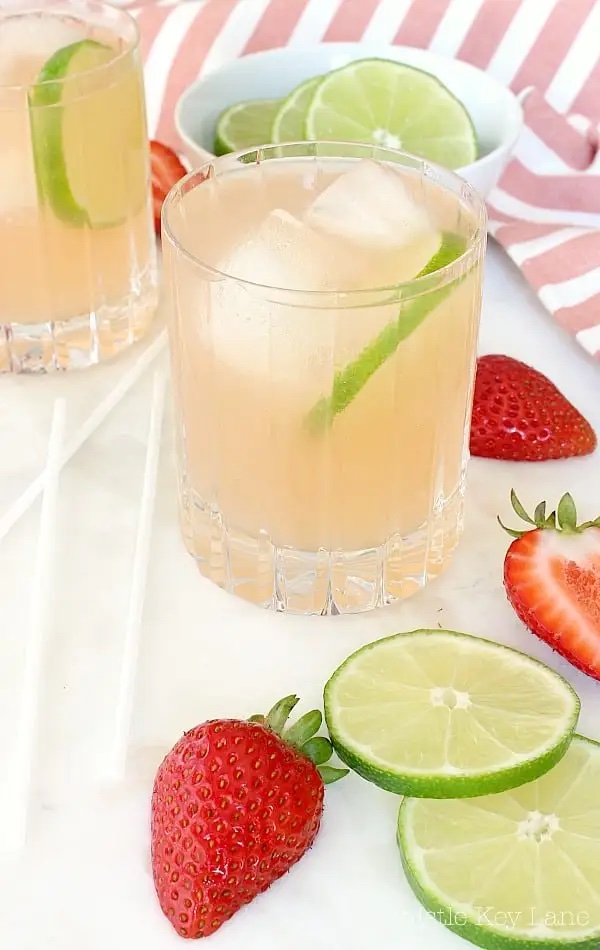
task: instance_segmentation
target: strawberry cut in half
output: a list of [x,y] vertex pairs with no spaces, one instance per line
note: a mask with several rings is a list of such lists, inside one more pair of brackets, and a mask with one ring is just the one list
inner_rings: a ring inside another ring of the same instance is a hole
[[186,169],[177,155],[171,148],[153,139],[150,143],[151,177],[155,231],[158,236],[161,232],[161,212],[164,201],[171,188],[183,177],[187,174]]
[[313,844],[320,828],[324,798],[324,786],[342,778],[349,771],[326,765],[333,752],[329,739],[316,735],[322,724],[322,714],[316,710],[305,714],[295,723],[287,727],[288,718],[299,697],[289,695],[276,704],[267,716],[253,716],[250,721],[221,719],[205,722],[185,734],[161,763],[154,784],[151,812],[151,846],[154,883],[161,908],[179,935],[190,939],[208,936],[289,870]]
[[478,359],[470,437],[470,451],[473,456],[516,461],[545,461],[589,454],[595,450],[597,443],[596,435],[588,422],[548,378],[537,370],[519,361],[505,355],[486,355]]
[[522,622],[536,635],[573,665],[591,677],[600,680],[600,517],[578,525],[576,508],[571,495],[567,493],[561,498],[557,510],[546,516],[546,502],[540,503],[530,518],[513,490],[511,497],[513,509],[531,528],[521,531],[504,528],[514,539],[507,552],[504,564],[504,585],[510,602]]

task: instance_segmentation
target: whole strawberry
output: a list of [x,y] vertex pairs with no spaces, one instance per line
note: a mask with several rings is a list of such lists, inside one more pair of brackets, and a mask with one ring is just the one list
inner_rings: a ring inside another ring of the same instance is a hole
[[478,359],[470,439],[471,455],[515,461],[541,461],[590,454],[596,447],[596,436],[590,425],[574,406],[563,396],[554,384],[538,371],[519,361],[504,355],[487,355]]
[[503,527],[514,539],[507,552],[504,564],[504,583],[509,600],[520,619],[530,630],[576,667],[593,678],[600,680],[600,518],[577,525],[576,507],[570,494],[562,496],[556,511],[546,516],[546,502],[539,503],[532,518],[527,514],[513,490],[511,497],[513,508],[519,517],[529,525],[528,529],[517,531]]
[[164,759],[156,776],[152,799],[151,841],[154,882],[161,908],[181,937],[194,938],[209,936],[236,912],[288,871],[312,845],[319,830],[323,808],[324,785],[339,779],[348,772],[325,765],[333,753],[330,741],[316,735],[323,718],[318,710],[305,714],[296,724],[286,728],[287,721],[299,698],[290,695],[276,704],[267,717],[255,716],[249,721],[223,719],[206,722],[185,734]]

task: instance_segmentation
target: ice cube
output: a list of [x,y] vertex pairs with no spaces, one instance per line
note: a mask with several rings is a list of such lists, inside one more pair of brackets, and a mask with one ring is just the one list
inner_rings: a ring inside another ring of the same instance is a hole
[[218,360],[263,377],[294,377],[302,374],[311,361],[316,360],[315,349],[331,316],[305,299],[291,298],[252,286],[257,283],[274,288],[302,291],[352,290],[362,286],[369,255],[360,255],[334,238],[314,230],[286,210],[275,209],[219,262],[219,269],[239,280],[226,279],[215,283],[211,291],[211,340]]
[[399,256],[397,236],[387,237],[384,248],[373,243],[365,245],[363,230],[359,232],[361,247],[340,239],[338,234],[318,231],[286,211],[278,209],[272,212],[218,263],[219,269],[234,277],[215,282],[211,291],[209,335],[217,360],[264,377],[301,378],[307,367],[319,362],[318,349],[324,348],[325,360],[331,344],[324,327],[335,328],[336,358],[350,360],[390,322],[397,318],[399,304],[376,292],[361,295],[360,317],[333,323],[330,310],[323,304],[296,298],[290,301],[276,292],[264,291],[253,284],[301,291],[362,290],[393,286],[416,275],[439,248],[440,234],[430,229],[411,232]]
[[350,289],[355,286],[353,269],[350,261],[335,253],[335,245],[329,237],[313,229],[285,210],[275,209],[220,263],[220,269],[237,278],[255,283],[291,290],[318,291]]
[[291,375],[291,367],[302,366],[306,361],[306,353],[315,337],[311,321],[315,319],[313,311],[297,307],[291,308],[270,299],[268,295],[251,285],[225,279],[210,286],[209,322],[201,334],[212,348],[216,361],[236,368],[246,375],[260,376],[265,378]]
[[353,255],[336,254],[336,242],[329,237],[314,231],[287,211],[276,208],[219,262],[219,269],[232,276],[212,284],[210,307],[210,338],[217,360],[238,367],[245,372],[264,376],[292,376],[308,365],[323,325],[323,313],[304,300],[290,299],[276,291],[264,290],[254,284],[287,290],[318,291],[351,289],[356,286],[357,278]]
[[304,221],[312,228],[363,246],[380,247],[385,249],[400,248],[419,240],[426,234],[434,234],[436,230],[427,210],[417,202],[403,182],[400,174],[391,168],[373,160],[364,160],[357,163],[348,171],[343,173],[318,196],[305,212]]

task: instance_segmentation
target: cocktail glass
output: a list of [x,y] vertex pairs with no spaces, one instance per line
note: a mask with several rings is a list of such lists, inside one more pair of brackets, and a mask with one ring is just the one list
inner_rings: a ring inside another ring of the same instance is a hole
[[163,209],[163,243],[178,443],[180,512],[184,539],[204,575],[247,600],[278,610],[320,614],[362,611],[409,596],[446,568],[461,533],[486,227],[484,204],[470,186],[454,174],[392,149],[350,144],[302,143],[267,147],[219,158],[189,175],[172,190]]
[[149,329],[157,302],[156,252],[149,189],[149,158],[138,28],[131,15],[94,0],[5,0],[0,11],[0,371],[35,372],[86,366],[116,355],[138,339]]

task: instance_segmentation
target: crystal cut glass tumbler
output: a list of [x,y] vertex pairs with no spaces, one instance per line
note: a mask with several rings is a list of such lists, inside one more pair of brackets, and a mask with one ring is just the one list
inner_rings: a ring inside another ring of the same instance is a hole
[[324,614],[364,611],[409,596],[446,568],[461,531],[486,228],[483,201],[458,176],[395,150],[338,143],[297,143],[221,157],[187,176],[171,191],[163,210],[163,249],[178,446],[180,512],[184,541],[204,574],[225,589],[258,604],[281,611]]
[[0,372],[44,372],[88,366],[114,356],[140,338],[150,326],[157,302],[156,250],[150,194],[149,153],[137,22],[125,12],[92,0],[2,0],[0,16]]

